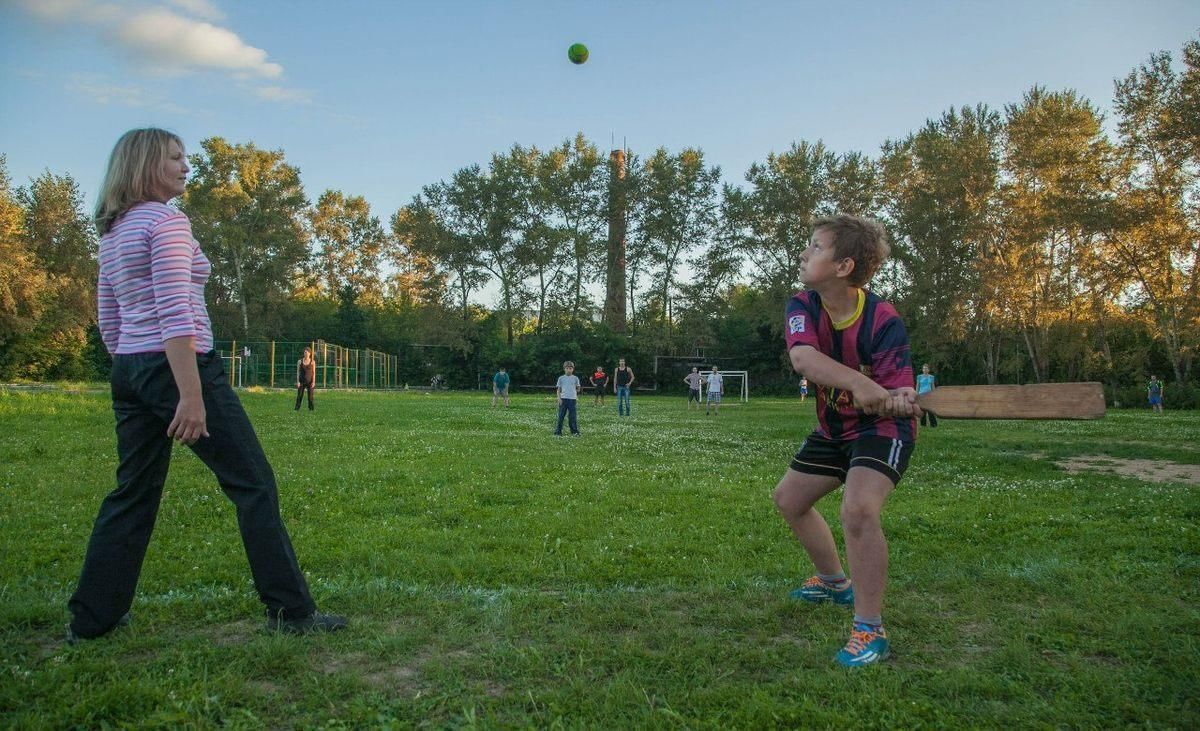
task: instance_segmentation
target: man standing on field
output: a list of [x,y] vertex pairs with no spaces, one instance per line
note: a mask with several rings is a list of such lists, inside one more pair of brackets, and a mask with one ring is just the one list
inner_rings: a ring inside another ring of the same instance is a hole
[[683,380],[687,384],[689,389],[688,400],[689,411],[694,400],[698,411],[701,402],[700,389],[703,376],[699,373],[697,367],[692,367],[691,373],[685,376]]
[[502,398],[506,409],[509,405],[509,393],[510,377],[507,373],[505,367],[500,367],[498,371],[493,378],[493,396],[492,407],[495,408],[498,399]]
[[709,405],[713,405],[714,409],[714,414],[719,414],[719,410],[723,388],[723,380],[715,365],[714,365],[707,377],[707,384],[708,392],[706,401],[705,412],[707,417],[709,410]]

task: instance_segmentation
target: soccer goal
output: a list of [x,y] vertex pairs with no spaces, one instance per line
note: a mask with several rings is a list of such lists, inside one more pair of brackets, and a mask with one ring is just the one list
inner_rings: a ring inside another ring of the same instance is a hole
[[[744,370],[717,370],[722,377],[722,399],[734,393],[740,394],[740,401],[744,403],[748,402],[748,372]],[[707,375],[712,371],[701,371],[701,395],[702,401],[707,400]]]

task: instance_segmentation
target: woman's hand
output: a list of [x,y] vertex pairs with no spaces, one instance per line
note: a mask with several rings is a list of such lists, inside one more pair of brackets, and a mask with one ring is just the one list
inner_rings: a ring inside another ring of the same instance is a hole
[[209,436],[206,427],[206,413],[202,398],[188,399],[181,398],[177,407],[175,415],[168,428],[167,435],[182,444],[189,445],[193,444],[200,438]]
[[200,438],[209,436],[206,427],[206,415],[202,395],[202,389],[198,368],[194,336],[171,338],[164,343],[167,358],[180,398],[175,414],[167,430],[167,435],[183,444],[191,445]]

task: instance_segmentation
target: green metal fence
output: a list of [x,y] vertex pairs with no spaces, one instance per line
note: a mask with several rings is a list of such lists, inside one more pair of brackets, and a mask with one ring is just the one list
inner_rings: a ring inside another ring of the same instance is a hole
[[215,347],[223,359],[231,382],[236,387],[270,387],[293,388],[297,379],[297,366],[305,347],[311,348],[316,366],[316,387],[323,389],[350,388],[383,389],[398,388],[398,356],[373,350],[349,348],[319,340],[311,342],[255,341],[226,340],[216,341]]

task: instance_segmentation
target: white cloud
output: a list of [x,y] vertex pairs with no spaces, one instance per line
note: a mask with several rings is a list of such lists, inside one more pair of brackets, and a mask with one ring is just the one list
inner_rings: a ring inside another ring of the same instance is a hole
[[186,18],[165,9],[158,8],[139,12],[113,29],[113,35],[122,46],[150,62],[169,69],[213,68],[271,78],[279,77],[283,71],[282,65],[268,61],[266,51],[248,45],[233,32],[206,22]]
[[262,86],[254,89],[254,94],[260,98],[269,101],[299,103],[307,104],[312,102],[312,95],[310,91],[298,89],[292,89],[276,86]]
[[220,20],[224,18],[225,14],[209,0],[168,0],[170,4],[195,17],[207,20]]
[[95,2],[95,0],[16,0],[16,4],[40,20],[51,22],[81,22],[89,24],[103,24],[117,21],[124,10],[122,6],[109,2]]
[[[102,39],[129,53],[149,73],[175,73],[189,71],[220,71],[239,79],[252,78],[276,79],[283,75],[283,66],[269,60],[267,51],[247,44],[233,31],[206,21],[223,19],[223,13],[209,0],[164,0],[169,4],[197,17],[186,17],[166,7],[163,0],[153,3],[128,0],[117,2],[98,0],[14,0],[17,5],[43,22],[79,24],[97,29]],[[289,91],[279,87],[265,87],[274,91],[256,92],[260,97],[283,101],[295,101],[307,92]]]
[[119,85],[102,76],[93,74],[74,74],[66,87],[72,91],[103,105],[114,104],[131,107],[153,109],[174,114],[186,114],[188,110],[160,96],[154,95],[135,85]]

